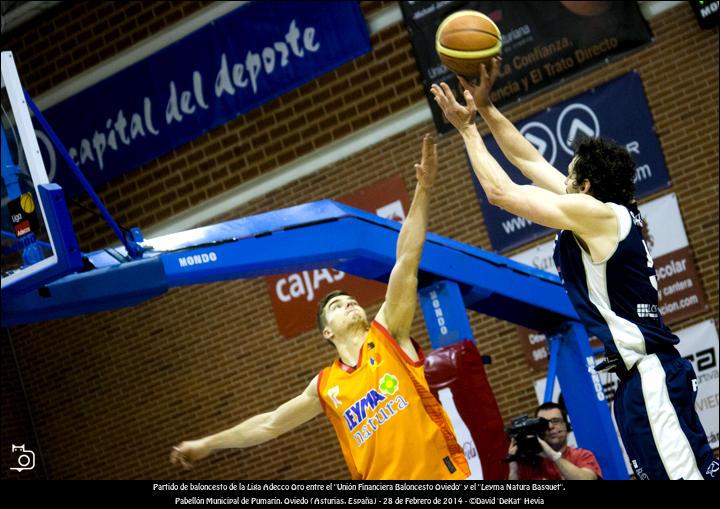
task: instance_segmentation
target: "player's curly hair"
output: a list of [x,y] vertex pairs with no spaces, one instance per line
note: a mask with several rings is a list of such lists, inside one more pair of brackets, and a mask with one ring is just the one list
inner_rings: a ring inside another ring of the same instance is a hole
[[574,170],[577,184],[581,185],[587,179],[590,183],[590,194],[600,201],[615,203],[624,206],[630,205],[634,200],[636,170],[635,163],[627,150],[613,141],[599,138],[585,138],[576,139],[573,143],[576,159]]

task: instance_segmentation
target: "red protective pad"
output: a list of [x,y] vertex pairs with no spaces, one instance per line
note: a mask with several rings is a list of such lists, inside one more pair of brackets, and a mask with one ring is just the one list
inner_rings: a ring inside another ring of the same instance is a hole
[[508,464],[502,461],[506,457],[509,446],[509,439],[504,431],[503,419],[486,375],[482,358],[474,344],[468,340],[434,350],[427,354],[425,362],[425,374],[430,388],[436,396],[439,389],[450,388],[457,410],[468,428],[475,443],[483,470],[483,478],[489,480],[506,480],[508,473]]

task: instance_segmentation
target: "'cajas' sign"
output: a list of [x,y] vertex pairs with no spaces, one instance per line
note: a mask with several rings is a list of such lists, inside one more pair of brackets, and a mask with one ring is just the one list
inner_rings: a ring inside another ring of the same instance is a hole
[[[323,268],[276,276],[267,277],[266,282],[280,333],[287,338],[293,337],[314,328],[317,304],[326,294],[334,290],[341,289],[354,296],[362,306],[369,306],[383,299],[387,285],[359,278],[331,268]],[[385,218],[402,222],[409,207],[409,198],[403,179],[397,176],[376,183],[350,196],[337,200],[347,205],[373,213]]]

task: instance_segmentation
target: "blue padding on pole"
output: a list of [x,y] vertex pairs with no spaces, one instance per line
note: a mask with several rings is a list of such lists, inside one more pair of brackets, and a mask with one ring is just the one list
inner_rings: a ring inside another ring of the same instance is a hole
[[440,281],[424,288],[419,293],[419,298],[432,346],[435,349],[447,346],[467,340],[473,341],[473,335],[461,293],[457,284],[450,281]]
[[[354,217],[343,217],[336,220],[283,230],[208,247],[161,254],[170,287],[326,267],[332,267],[366,279],[387,282],[395,260],[395,251],[398,233],[396,229],[389,228]],[[439,241],[426,243],[420,266],[420,280],[455,280],[463,293],[465,307],[529,327],[542,330],[558,326],[565,319],[572,319],[576,316],[562,287],[517,271],[509,270],[457,249],[449,249],[438,236]],[[156,247],[154,239],[146,243]],[[542,302],[538,302],[537,295],[543,295]]]
[[552,401],[557,372],[557,365],[558,353],[562,343],[562,337],[558,336],[551,336],[549,340],[549,361],[543,402],[546,403]]

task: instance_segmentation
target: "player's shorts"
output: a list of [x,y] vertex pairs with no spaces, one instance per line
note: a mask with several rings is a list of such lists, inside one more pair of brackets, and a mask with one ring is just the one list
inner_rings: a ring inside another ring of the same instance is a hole
[[720,463],[715,460],[706,435],[695,408],[697,389],[697,377],[691,363],[676,352],[649,355],[638,362],[632,370],[617,375],[621,378],[614,402],[614,412],[621,436],[637,479],[665,480],[670,479],[719,479]]

